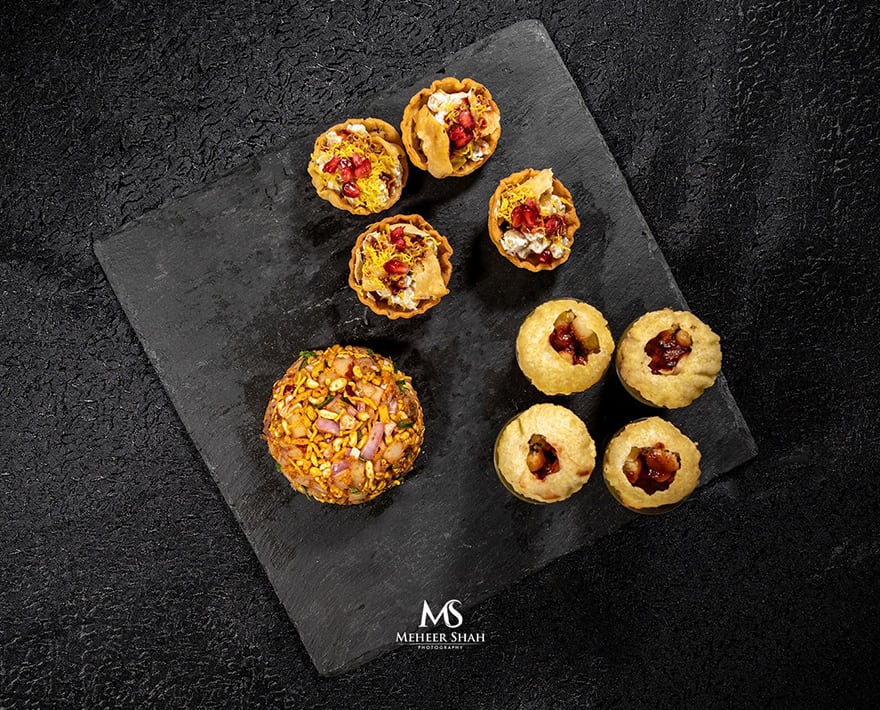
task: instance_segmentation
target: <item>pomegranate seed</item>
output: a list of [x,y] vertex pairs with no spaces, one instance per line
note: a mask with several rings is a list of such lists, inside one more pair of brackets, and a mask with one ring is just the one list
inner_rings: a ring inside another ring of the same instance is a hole
[[368,176],[371,172],[371,164],[370,160],[366,158],[362,158],[360,163],[355,165],[354,170],[354,174],[356,178],[362,178]]
[[461,148],[473,139],[473,132],[465,128],[458,124],[455,124],[449,129],[448,134],[450,141],[455,148]]
[[343,184],[342,188],[342,192],[346,197],[355,198],[359,196],[361,192],[357,185],[353,182],[349,181]]
[[464,129],[471,130],[474,128],[474,120],[472,115],[469,110],[465,109],[466,110],[461,111],[458,117],[458,122]]
[[325,164],[323,168],[323,172],[327,173],[331,173],[335,172],[340,161],[340,156],[335,156],[328,160]]
[[524,205],[520,204],[515,207],[512,212],[510,220],[511,226],[515,229],[519,229],[523,224],[523,219]]
[[562,233],[565,223],[563,219],[557,215],[552,215],[546,219],[544,223],[544,227],[546,234],[550,235]]
[[541,263],[549,263],[554,260],[551,252],[549,248],[543,251],[537,256],[537,260]]
[[404,236],[404,228],[400,226],[392,230],[389,234],[389,241],[400,251],[404,251],[406,247]]
[[407,274],[409,270],[409,266],[403,262],[397,259],[392,259],[384,264],[384,268],[387,273],[394,275],[402,275]]
[[522,216],[522,220],[526,228],[530,229],[534,228],[537,224],[540,216],[533,200],[529,199],[523,206]]
[[347,158],[343,158],[339,161],[338,170],[339,178],[344,183],[349,183],[355,178],[353,166],[351,160]]

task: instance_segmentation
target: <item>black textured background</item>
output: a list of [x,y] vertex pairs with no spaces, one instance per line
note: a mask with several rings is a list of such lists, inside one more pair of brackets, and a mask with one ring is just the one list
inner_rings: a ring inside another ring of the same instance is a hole
[[[874,442],[880,411],[878,367],[878,189],[880,14],[865,3],[769,3],[635,1],[501,3],[491,11],[478,4],[202,2],[8,2],[0,16],[0,417],[0,707],[228,706],[387,707],[873,707],[880,701],[880,487]],[[490,643],[462,653],[396,651],[341,678],[319,679],[268,582],[177,418],[92,254],[91,240],[302,132],[348,113],[384,87],[430,70],[446,54],[527,16],[543,20],[616,156],[692,308],[719,331],[725,343],[725,374],[758,443],[761,456],[666,517],[643,519],[501,594],[469,614],[467,625],[490,632]]]

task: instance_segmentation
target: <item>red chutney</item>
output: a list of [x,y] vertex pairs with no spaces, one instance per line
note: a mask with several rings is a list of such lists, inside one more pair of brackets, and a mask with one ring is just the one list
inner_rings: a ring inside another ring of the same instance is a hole
[[549,337],[550,344],[557,352],[570,354],[572,359],[572,363],[576,365],[587,363],[590,351],[586,349],[575,333],[571,323],[556,326]]
[[676,325],[671,328],[663,331],[646,343],[644,350],[651,359],[649,364],[652,374],[668,374],[673,370],[681,359],[691,352],[692,340],[688,332]]
[[624,464],[623,471],[627,479],[632,485],[640,488],[650,495],[658,491],[666,491],[673,482],[681,464],[679,453],[668,450],[663,443],[659,442],[651,447],[634,448]]
[[549,343],[557,353],[569,355],[573,365],[586,365],[590,355],[599,352],[598,340],[590,330],[592,342],[584,342],[575,330],[574,323],[576,316],[572,309],[563,312],[556,318],[553,329],[549,337]]

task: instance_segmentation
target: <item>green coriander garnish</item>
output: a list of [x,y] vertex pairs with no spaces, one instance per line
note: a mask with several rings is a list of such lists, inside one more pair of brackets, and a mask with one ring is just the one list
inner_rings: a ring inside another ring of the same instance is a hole
[[329,394],[325,400],[318,405],[317,404],[317,409],[321,409],[323,408],[333,400],[336,396],[335,394]]

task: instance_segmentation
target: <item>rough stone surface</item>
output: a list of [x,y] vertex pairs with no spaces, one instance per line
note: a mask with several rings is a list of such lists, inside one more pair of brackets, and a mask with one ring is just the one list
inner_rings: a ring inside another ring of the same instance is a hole
[[[869,451],[877,421],[878,224],[878,13],[863,3],[626,2],[515,2],[493,6],[410,3],[106,3],[21,2],[0,17],[0,166],[0,333],[0,493],[3,503],[0,617],[0,707],[217,706],[449,706],[452,697],[477,707],[876,707],[880,495]],[[91,242],[173,197],[184,194],[402,80],[430,69],[438,59],[526,16],[542,20],[610,144],[689,304],[725,339],[725,373],[762,452],[758,459],[705,490],[674,515],[643,520],[561,561],[473,610],[467,623],[493,633],[491,644],[455,654],[397,651],[340,678],[320,679],[179,420],[92,254]]]

